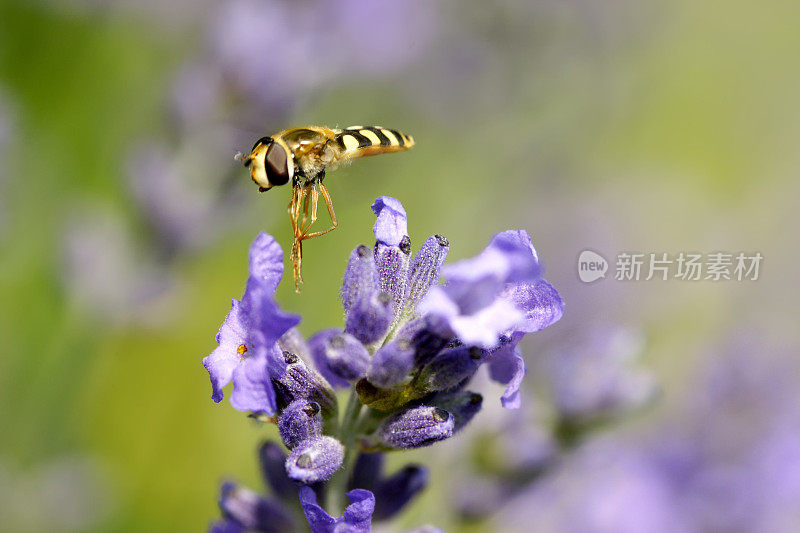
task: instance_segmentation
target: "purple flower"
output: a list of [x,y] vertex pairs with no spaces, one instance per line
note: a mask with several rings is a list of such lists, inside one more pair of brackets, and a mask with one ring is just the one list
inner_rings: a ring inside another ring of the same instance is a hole
[[375,497],[369,490],[355,489],[347,493],[350,502],[341,517],[331,517],[317,502],[317,495],[311,487],[301,487],[299,491],[301,504],[306,517],[311,527],[312,533],[335,533],[339,532],[358,533],[369,533],[371,529],[371,520],[373,511],[375,507]]
[[259,462],[261,474],[266,486],[270,487],[273,494],[285,500],[293,501],[294,497],[293,493],[296,488],[296,484],[287,476],[285,465],[287,455],[278,443],[270,441],[265,441],[259,449]]
[[439,333],[443,335],[455,335],[464,343],[489,349],[497,346],[502,335],[517,331],[527,333],[541,330],[559,320],[563,313],[563,303],[555,289],[539,277],[542,271],[536,252],[527,233],[523,231],[506,231],[495,236],[485,250],[474,258],[443,267],[442,272],[447,281],[446,285],[432,287],[418,308],[418,312],[438,318]]
[[242,530],[278,533],[289,530],[293,527],[293,520],[290,513],[281,502],[266,498],[246,488],[238,486],[232,483],[226,483],[222,486],[219,505],[226,522],[216,525],[218,531],[236,531],[236,525],[241,526]]
[[359,455],[353,470],[353,475],[349,487],[366,489],[375,494],[376,505],[374,515],[374,520],[386,520],[396,515],[427,486],[429,476],[427,468],[419,465],[407,465],[390,476],[384,476],[383,472],[385,453],[364,453]]
[[635,364],[643,349],[643,337],[635,331],[613,326],[595,326],[571,337],[569,341],[548,353],[542,360],[547,365],[545,369],[556,409],[562,418],[575,422],[589,422],[597,419],[612,417],[642,406],[652,399],[657,390],[655,382],[650,374],[637,368]]
[[276,341],[299,322],[300,317],[283,312],[274,301],[274,292],[283,274],[282,250],[273,237],[262,232],[253,242],[250,248],[249,265],[249,275],[242,301],[233,300],[231,309],[215,338],[220,345],[202,361],[211,379],[213,400],[218,403],[223,397],[223,388],[233,380],[234,387],[230,403],[238,410],[274,414],[276,409],[276,399],[271,377],[282,373],[285,365]]

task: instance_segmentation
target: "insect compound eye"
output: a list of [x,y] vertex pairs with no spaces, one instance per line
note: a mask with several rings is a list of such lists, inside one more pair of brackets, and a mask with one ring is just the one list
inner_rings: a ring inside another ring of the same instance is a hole
[[270,136],[266,136],[257,140],[251,149],[251,152],[256,149],[259,145],[263,144],[267,145],[268,144],[272,144],[273,140]]
[[288,165],[288,156],[285,149],[279,144],[273,143],[267,150],[265,158],[265,168],[269,182],[273,185],[282,185],[287,183],[290,179]]

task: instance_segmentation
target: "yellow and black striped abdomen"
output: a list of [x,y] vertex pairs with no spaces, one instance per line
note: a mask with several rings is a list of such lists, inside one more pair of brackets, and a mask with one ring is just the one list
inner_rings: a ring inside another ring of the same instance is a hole
[[406,150],[414,146],[414,138],[398,131],[376,126],[352,126],[338,132],[335,139],[341,151],[341,158],[345,160],[353,159],[365,156]]

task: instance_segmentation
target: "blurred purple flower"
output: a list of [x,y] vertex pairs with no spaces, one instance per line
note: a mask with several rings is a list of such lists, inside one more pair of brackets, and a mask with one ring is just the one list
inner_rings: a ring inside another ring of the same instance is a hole
[[70,297],[90,311],[98,319],[113,322],[131,320],[143,321],[158,320],[158,313],[145,312],[145,307],[151,300],[165,291],[171,284],[170,277],[152,256],[143,251],[129,229],[120,218],[109,211],[92,207],[83,207],[78,214],[68,215],[61,239],[61,252],[63,267],[63,283]]
[[612,417],[642,406],[651,400],[657,391],[656,383],[650,374],[634,367],[635,360],[642,354],[644,343],[641,333],[616,326],[594,325],[556,345],[541,359],[554,404],[561,418],[579,423]]
[[279,533],[290,530],[294,523],[290,512],[280,501],[262,496],[246,488],[227,482],[222,485],[219,506],[225,519],[223,523],[214,525],[212,530],[221,531],[237,531],[237,526],[242,531],[255,531],[273,533]]

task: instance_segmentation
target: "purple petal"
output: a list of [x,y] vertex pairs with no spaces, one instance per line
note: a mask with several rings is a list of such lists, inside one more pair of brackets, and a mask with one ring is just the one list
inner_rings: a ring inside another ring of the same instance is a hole
[[312,533],[325,533],[332,530],[336,520],[327,513],[317,502],[317,497],[315,492],[310,486],[303,486],[299,488],[300,501],[307,520],[311,528]]
[[[371,525],[371,519],[375,504],[375,498],[371,492],[363,489],[355,489],[347,493],[350,503],[345,510],[342,517],[335,518],[329,515],[317,502],[317,495],[311,487],[304,486],[299,488],[300,501],[307,520],[311,528],[312,533],[332,533],[342,531],[350,533],[369,533]],[[338,525],[345,525],[349,527],[339,529]]]
[[508,271],[506,275],[506,282],[517,282],[529,280],[540,276],[542,272],[537,253],[528,234],[525,230],[507,230],[496,235],[490,242],[486,249],[498,250],[506,256],[508,263]]
[[502,297],[510,301],[524,313],[524,319],[516,326],[515,330],[527,333],[539,331],[555,323],[562,317],[564,310],[564,304],[559,294],[553,286],[543,279],[539,279],[531,283],[520,283],[509,286]]
[[443,267],[442,274],[448,280],[445,289],[448,295],[460,307],[462,314],[471,314],[493,302],[499,293],[511,282],[532,282],[542,273],[536,253],[526,232],[518,230],[503,232],[495,236],[489,244],[478,256]]
[[256,278],[250,277],[242,299],[242,306],[251,323],[251,336],[255,330],[264,337],[260,340],[266,347],[274,344],[289,330],[297,325],[301,320],[300,316],[282,310],[273,297],[273,292],[268,283],[263,282]]
[[488,349],[497,346],[500,336],[516,326],[524,317],[521,311],[509,301],[502,299],[498,299],[474,313],[470,314],[462,314],[455,302],[449,299],[443,287],[438,286],[432,288],[420,306],[421,312],[437,317],[439,320],[430,321],[440,330],[436,332],[442,335],[452,334],[458,337],[464,344],[477,346]]
[[208,356],[203,359],[203,364],[209,374],[212,386],[212,398],[214,402],[218,403],[224,398],[223,388],[232,380],[234,371],[239,363],[240,357],[234,348],[232,351],[228,345],[220,345]]
[[232,305],[230,310],[219,330],[215,338],[217,343],[221,343],[229,340],[232,342],[244,343],[247,336],[247,327],[246,318],[241,309],[241,301],[232,298]]
[[371,207],[377,218],[374,227],[374,234],[378,242],[390,246],[399,246],[402,239],[408,235],[407,222],[407,215],[400,201],[392,197],[384,196],[376,199]]
[[488,248],[478,256],[447,265],[442,268],[442,274],[447,280],[444,290],[464,314],[470,314],[490,304],[504,288],[506,284],[506,278],[510,268],[507,256],[500,251]]
[[212,385],[212,399],[218,403],[223,399],[224,395],[222,390],[232,379],[234,370],[242,358],[242,354],[239,353],[241,346],[247,347],[245,318],[242,314],[239,300],[233,299],[231,309],[216,336],[216,341],[220,344],[211,354],[203,359],[203,364],[209,374]]
[[276,401],[275,394],[267,368],[267,358],[265,353],[242,359],[233,372],[233,378],[234,388],[230,398],[231,405],[236,409],[242,411],[263,412],[269,414],[274,414],[276,409]]
[[526,368],[522,357],[516,344],[521,335],[516,340],[502,347],[490,355],[489,367],[489,371],[491,379],[502,384],[506,384],[506,389],[501,398],[501,403],[504,408],[511,409],[518,409],[521,404],[521,400],[519,390],[523,379],[526,373]]
[[347,493],[348,498],[351,503],[346,508],[343,514],[344,522],[349,525],[354,533],[358,533],[362,532],[369,533],[371,524],[370,524],[375,505],[375,497],[370,491],[362,489],[355,489]]
[[257,279],[264,284],[273,295],[282,277],[284,268],[283,263],[283,252],[281,247],[277,242],[274,237],[266,233],[262,232],[256,238],[251,245],[249,251],[249,272],[251,277]]

